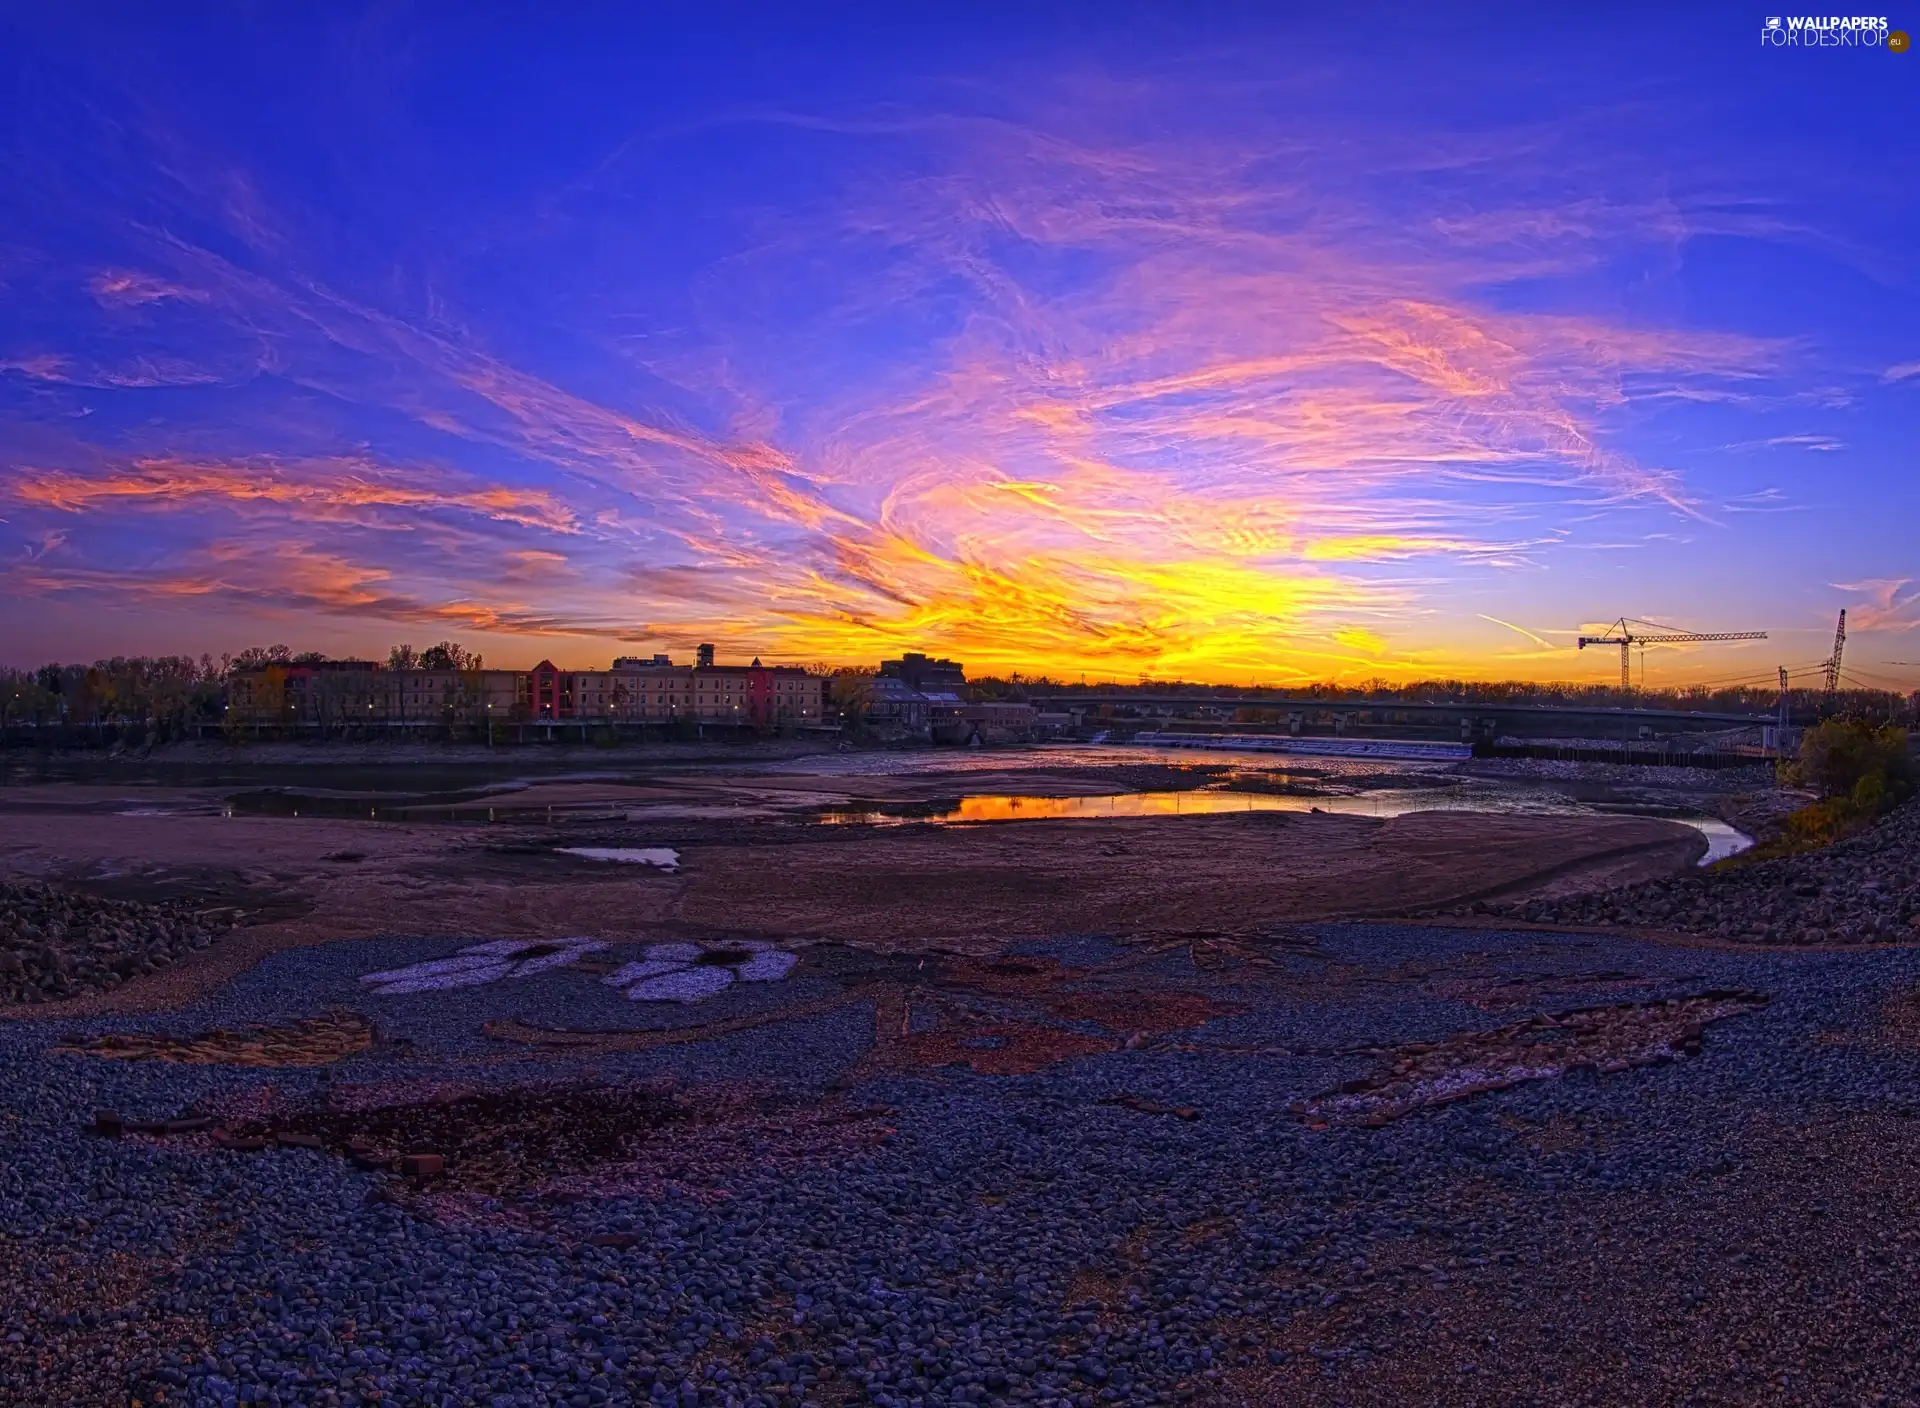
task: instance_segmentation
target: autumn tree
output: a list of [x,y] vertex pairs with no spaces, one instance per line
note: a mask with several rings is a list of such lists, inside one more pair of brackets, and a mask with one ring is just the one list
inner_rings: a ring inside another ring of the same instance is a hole
[[874,697],[874,681],[878,670],[869,666],[857,665],[838,668],[831,673],[828,690],[830,706],[839,712],[844,719],[858,721],[864,717]]
[[1863,810],[1876,811],[1887,805],[1896,805],[1912,793],[1916,782],[1916,767],[1906,731],[1894,725],[1879,726],[1860,720],[1830,719],[1805,733],[1800,750],[1799,769],[1802,779],[1819,791],[1823,798],[1848,798]]

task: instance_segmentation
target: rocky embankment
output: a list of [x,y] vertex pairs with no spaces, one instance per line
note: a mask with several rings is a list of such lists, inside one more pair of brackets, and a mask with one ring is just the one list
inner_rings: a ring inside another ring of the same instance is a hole
[[1771,765],[1725,769],[1526,757],[1522,758],[1478,758],[1456,765],[1452,772],[1463,776],[1554,782],[1582,782],[1653,787],[1665,791],[1683,790],[1706,793],[1772,790],[1776,782]]
[[1842,943],[1859,944],[1920,940],[1920,802],[1910,802],[1863,834],[1816,852],[1759,862],[1723,871],[1703,871],[1591,895],[1529,901],[1511,906],[1476,905],[1473,912],[1500,914],[1527,921],[1588,926],[1623,926],[1689,933],[1746,943],[1778,945]]
[[0,1005],[47,1002],[112,989],[130,979],[166,966],[211,943],[220,928],[185,907],[100,899],[35,882],[0,882]]

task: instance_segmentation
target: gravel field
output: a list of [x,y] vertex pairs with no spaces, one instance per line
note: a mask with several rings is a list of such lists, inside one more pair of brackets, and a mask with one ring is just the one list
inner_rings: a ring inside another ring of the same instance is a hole
[[1920,802],[1910,802],[1861,835],[1818,851],[1695,874],[1686,874],[1596,894],[1528,901],[1506,911],[1522,920],[1578,925],[1620,925],[1665,930],[1752,944],[1865,944],[1920,940]]
[[[1696,949],[1590,935],[1378,924],[1029,943],[996,958],[814,946],[778,981],[751,982],[753,956],[710,944],[692,964],[740,975],[698,1004],[633,1002],[617,984],[637,945],[566,949],[446,936],[361,941],[279,953],[190,1007],[162,1017],[0,1023],[0,1138],[0,1400],[9,1403],[1157,1403],[1860,1403],[1920,1397],[1920,1141],[1914,1117],[1920,952]],[[364,978],[399,970],[444,986],[380,996]],[[397,1172],[416,1154],[440,1155],[440,1174]],[[86,1131],[105,1109],[120,1132]]]

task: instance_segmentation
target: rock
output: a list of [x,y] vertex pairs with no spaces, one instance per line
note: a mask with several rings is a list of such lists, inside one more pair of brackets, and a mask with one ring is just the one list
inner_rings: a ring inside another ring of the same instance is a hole
[[1531,922],[1652,928],[1710,936],[1738,943],[1807,946],[1826,944],[1858,945],[1886,939],[1891,928],[1920,934],[1920,914],[1890,915],[1894,895],[1920,894],[1920,799],[1890,813],[1869,830],[1817,852],[1640,884],[1597,895],[1579,895],[1490,908]]
[[215,928],[185,906],[114,901],[65,891],[38,882],[0,881],[0,1004],[41,1002],[85,992],[110,990],[129,979],[170,964],[177,948],[206,948],[213,940]]

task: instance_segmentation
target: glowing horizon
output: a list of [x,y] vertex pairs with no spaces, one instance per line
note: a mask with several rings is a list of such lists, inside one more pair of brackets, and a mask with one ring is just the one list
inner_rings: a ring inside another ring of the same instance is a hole
[[1446,677],[1605,681],[1618,655],[1572,645],[1623,614],[1701,630],[1767,629],[1770,641],[1648,652],[1649,686],[1770,675],[1823,658],[1841,607],[1861,681],[1920,685],[1920,495],[1909,454],[1920,396],[1920,197],[1887,175],[1881,140],[1920,125],[1920,60],[1857,50],[1763,51],[1750,16],[1672,20],[1662,45],[1566,16],[1364,27],[1288,17],[1185,32],[1165,18],[1113,29],[1088,12],[1053,26],[904,18],[845,30],[761,23],[751,38],[686,19],[539,33],[364,16],[220,32],[36,17],[12,37],[17,137],[0,155],[16,205],[1,239],[0,510],[8,662],[286,644],[363,656],[455,636],[503,666],[655,652],[861,664],[921,648],[985,673],[1277,683]]

